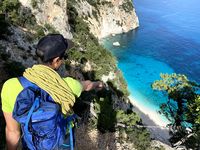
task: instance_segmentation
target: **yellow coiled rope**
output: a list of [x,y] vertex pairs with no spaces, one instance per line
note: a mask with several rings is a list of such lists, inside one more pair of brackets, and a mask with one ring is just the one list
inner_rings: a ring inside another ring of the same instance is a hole
[[53,100],[61,105],[62,111],[63,114],[67,114],[73,105],[75,101],[75,97],[72,92],[72,91],[67,84],[60,76],[58,73],[49,67],[44,65],[35,65],[31,68],[26,69],[23,75],[26,78],[30,81],[34,83],[47,92],[53,99]]

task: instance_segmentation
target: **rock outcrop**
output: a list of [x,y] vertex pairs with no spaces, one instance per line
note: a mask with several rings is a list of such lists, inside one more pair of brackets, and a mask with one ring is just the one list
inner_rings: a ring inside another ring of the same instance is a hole
[[65,0],[45,0],[41,1],[35,0],[19,0],[24,7],[26,7],[31,8],[32,12],[36,18],[38,24],[43,26],[46,24],[48,24],[54,27],[55,29],[66,37],[71,39],[72,37],[72,35],[70,31],[70,27],[68,22],[67,9],[67,1]]
[[[97,0],[97,2],[93,2],[86,0],[74,0],[73,4],[77,11],[78,15],[84,19],[88,23],[90,30],[90,32],[94,34],[98,39],[105,37],[112,34],[117,34],[127,32],[138,27],[139,25],[138,17],[137,16],[131,0]],[[45,26],[46,23],[54,27],[58,31],[66,37],[71,39],[72,35],[68,21],[67,10],[67,4],[69,0],[47,0],[43,1],[33,0],[19,0],[23,6],[31,9],[37,20],[37,23],[42,26]]]
[[131,0],[99,0],[98,4],[93,4],[93,5],[88,2],[84,0],[80,0],[80,1],[76,3],[74,7],[75,7],[79,15],[89,24],[90,30],[98,39],[100,39],[109,35],[122,33],[127,32],[138,27],[139,25],[138,17],[137,16]]

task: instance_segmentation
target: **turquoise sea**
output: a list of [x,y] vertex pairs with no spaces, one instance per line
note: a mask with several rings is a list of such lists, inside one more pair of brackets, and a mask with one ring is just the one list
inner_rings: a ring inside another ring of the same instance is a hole
[[[104,46],[112,52],[117,58],[119,67],[122,71],[126,80],[128,83],[128,87],[132,97],[139,103],[149,109],[155,112],[159,110],[159,105],[166,101],[166,96],[161,94],[161,92],[153,91],[151,88],[151,84],[156,80],[160,78],[159,73],[178,73],[185,74],[189,79],[200,83],[200,0],[134,0],[134,5],[136,9],[136,12],[139,18],[140,25],[138,29],[131,31],[127,33],[108,37],[103,40]],[[113,46],[113,42],[117,41],[121,44],[119,47]]]

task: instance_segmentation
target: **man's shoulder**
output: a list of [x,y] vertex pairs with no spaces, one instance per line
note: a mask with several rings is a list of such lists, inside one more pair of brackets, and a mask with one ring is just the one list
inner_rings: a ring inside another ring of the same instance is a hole
[[4,86],[14,86],[20,84],[20,83],[17,77],[13,77],[15,78],[11,78],[5,81]]
[[24,89],[22,87],[22,86],[17,77],[13,78],[11,78],[4,82],[2,89],[2,91],[0,91],[5,93],[6,92],[7,93],[9,91],[16,91]]
[[69,82],[79,82],[79,81],[71,77],[64,77],[64,79],[63,77],[64,81]]
[[76,97],[79,97],[81,93],[83,88],[81,83],[80,82],[80,81],[70,77],[65,77],[67,78],[63,78],[64,80],[68,85]]
[[7,80],[4,84],[1,91],[2,108],[3,111],[5,112],[9,112],[9,113],[13,111],[14,106],[16,99],[17,95],[23,90],[23,88],[20,83],[18,79],[19,78],[11,78]]
[[75,79],[71,77],[66,77],[62,79],[70,86],[81,86],[81,85],[80,81]]

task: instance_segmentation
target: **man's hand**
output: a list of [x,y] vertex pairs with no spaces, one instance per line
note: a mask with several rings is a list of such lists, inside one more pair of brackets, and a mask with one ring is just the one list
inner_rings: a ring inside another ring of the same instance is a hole
[[105,87],[103,82],[101,81],[91,82],[93,81],[87,80],[85,81],[83,81],[81,82],[83,87],[83,91],[97,90],[97,91],[101,90]]
[[98,81],[94,84],[96,84],[95,87],[96,85],[95,90],[97,90],[98,91],[103,89],[104,87],[105,89],[105,85],[102,81]]

